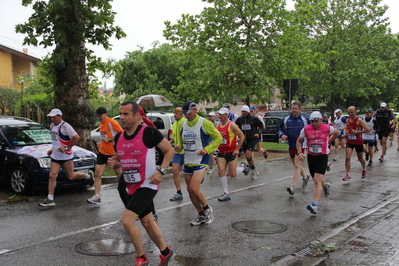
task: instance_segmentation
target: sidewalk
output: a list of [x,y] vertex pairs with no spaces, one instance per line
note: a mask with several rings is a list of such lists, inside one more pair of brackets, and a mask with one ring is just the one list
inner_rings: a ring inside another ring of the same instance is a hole
[[321,236],[320,238],[312,242],[312,244],[324,244],[327,246],[335,248],[335,251],[323,254],[315,257],[310,254],[310,249],[308,248],[291,255],[287,256],[273,264],[275,266],[294,266],[299,265],[303,266],[310,265],[363,265],[399,265],[399,255],[398,251],[399,245],[399,197],[395,196],[378,205],[359,216],[354,218]]

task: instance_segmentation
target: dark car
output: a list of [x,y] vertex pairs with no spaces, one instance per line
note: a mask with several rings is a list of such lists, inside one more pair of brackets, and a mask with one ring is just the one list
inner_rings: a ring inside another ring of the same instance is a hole
[[[51,149],[51,142],[50,131],[42,125],[24,118],[4,116],[0,116],[0,164],[1,168],[0,175],[0,181],[7,183],[14,194],[28,194],[34,190],[47,189],[48,185],[51,158],[47,155],[47,151]],[[94,170],[96,161],[96,154],[74,145],[73,149],[74,159],[73,159],[75,171],[86,173],[90,170]],[[57,180],[57,189],[68,187],[83,186],[90,184],[90,179],[76,180],[69,180],[66,176],[64,169],[61,167]]]
[[282,117],[268,116],[264,117],[263,118],[266,128],[262,130],[261,135],[263,143],[264,142],[280,142],[279,139],[278,133],[280,120],[282,119]]
[[282,118],[290,114],[290,111],[286,110],[277,110],[275,111],[267,111],[264,113],[264,117],[278,117]]

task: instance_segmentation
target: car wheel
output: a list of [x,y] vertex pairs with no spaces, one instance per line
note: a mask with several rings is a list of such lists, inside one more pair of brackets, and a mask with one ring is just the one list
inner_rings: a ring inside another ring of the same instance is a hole
[[158,148],[157,147],[155,153],[156,161],[156,165],[161,165],[162,161],[163,161],[164,155],[160,149]]
[[21,167],[16,167],[13,171],[11,175],[10,182],[10,187],[12,192],[18,195],[24,195],[29,193],[31,184],[30,183],[30,179],[26,171]]

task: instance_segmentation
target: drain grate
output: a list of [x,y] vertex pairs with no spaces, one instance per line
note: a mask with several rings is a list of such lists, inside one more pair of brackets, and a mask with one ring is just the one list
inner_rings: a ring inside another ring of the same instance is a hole
[[287,227],[284,225],[272,222],[265,221],[261,220],[251,220],[247,221],[242,221],[232,224],[232,228],[240,232],[256,234],[272,234],[281,233],[287,230]]
[[122,255],[132,253],[135,251],[133,246],[130,241],[127,242],[123,240],[117,239],[105,239],[103,240],[93,241],[85,243],[81,242],[81,243],[75,245],[75,250],[80,253],[88,255],[101,256],[109,256]]

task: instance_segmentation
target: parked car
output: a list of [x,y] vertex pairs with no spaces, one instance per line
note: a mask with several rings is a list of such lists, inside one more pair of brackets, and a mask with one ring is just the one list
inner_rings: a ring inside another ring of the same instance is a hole
[[[0,175],[0,181],[7,183],[14,194],[28,194],[35,190],[43,189],[47,189],[48,185],[51,158],[47,155],[47,151],[51,149],[51,142],[50,131],[42,125],[25,118],[5,116],[0,116],[0,164],[1,168]],[[73,150],[74,157],[73,160],[75,171],[87,173],[95,168],[96,154],[74,145]],[[64,169],[61,167],[57,180],[57,189],[69,187],[85,186],[90,184],[90,180],[86,179],[80,180],[69,180],[66,176]]]
[[281,117],[269,116],[267,117],[263,117],[263,119],[265,123],[266,128],[262,130],[261,135],[262,141],[265,142],[281,142],[278,135],[279,126],[280,120],[283,118]]
[[[162,133],[165,138],[169,141],[172,137],[172,125],[175,121],[174,115],[173,113],[163,112],[159,112],[151,111],[147,113],[147,118],[151,120],[159,131]],[[99,131],[99,127],[91,131],[91,137],[94,142],[97,143],[101,140],[100,132]],[[156,165],[160,165],[163,159],[163,154],[157,147],[156,152]],[[120,122],[120,118],[118,114],[117,116],[113,117],[119,124]]]
[[275,117],[279,117],[281,118],[286,116],[290,114],[290,111],[286,110],[279,110],[277,111],[267,111],[264,113],[264,117],[271,117],[271,116]]

